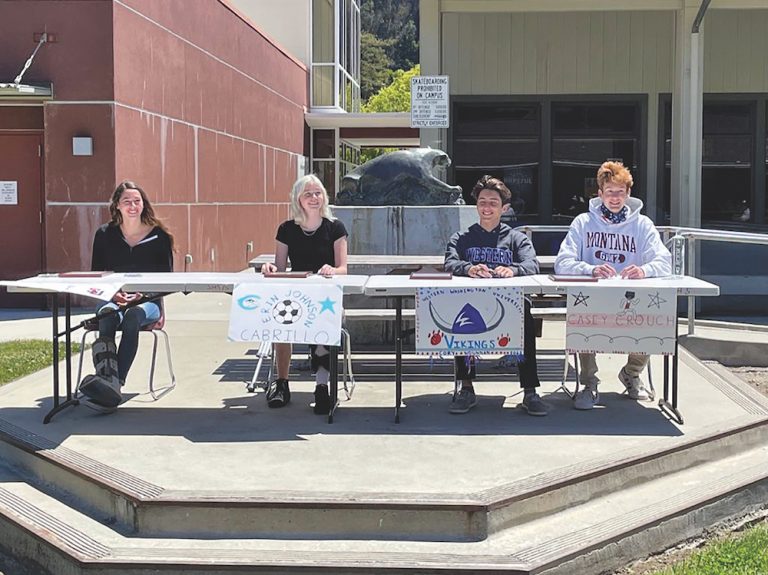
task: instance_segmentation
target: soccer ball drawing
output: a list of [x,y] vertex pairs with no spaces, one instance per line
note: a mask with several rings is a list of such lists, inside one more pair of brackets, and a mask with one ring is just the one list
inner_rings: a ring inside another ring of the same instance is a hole
[[289,325],[298,321],[301,317],[302,311],[300,304],[291,300],[283,300],[275,305],[272,310],[272,315],[275,321],[284,325]]

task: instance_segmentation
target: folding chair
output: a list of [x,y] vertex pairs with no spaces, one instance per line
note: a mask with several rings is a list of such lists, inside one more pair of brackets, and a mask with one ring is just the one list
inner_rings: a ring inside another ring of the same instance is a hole
[[[274,355],[271,342],[262,342],[257,353],[257,364],[250,382],[247,383],[246,388],[249,393],[255,392],[257,388],[266,389],[273,378],[273,371],[274,363],[272,359]],[[353,394],[356,383],[352,369],[352,359],[351,340],[349,332],[343,327],[341,331],[342,339],[342,343],[341,350],[343,354],[341,380],[347,400],[350,400]],[[266,379],[258,379],[265,359],[270,360]]]
[[[165,319],[164,313],[162,313],[160,318],[157,322],[140,328],[140,333],[150,333],[153,337],[153,344],[149,378],[149,392],[153,399],[157,400],[174,389],[176,385],[176,377],[173,369],[171,352],[168,334],[164,329]],[[164,337],[170,381],[171,380],[170,384],[158,390],[154,389],[154,378],[156,363],[158,343],[158,332]],[[98,322],[94,320],[90,320],[85,323],[83,336],[81,340],[81,350],[78,367],[76,382],[80,382],[81,380],[86,339],[89,333],[93,333],[95,338],[98,333]]]

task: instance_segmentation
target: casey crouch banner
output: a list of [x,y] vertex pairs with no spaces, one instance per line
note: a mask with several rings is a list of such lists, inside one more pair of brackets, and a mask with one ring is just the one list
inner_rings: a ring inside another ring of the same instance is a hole
[[676,290],[672,288],[644,288],[600,287],[582,286],[569,288],[567,295],[566,345],[568,352],[674,354],[676,316]]

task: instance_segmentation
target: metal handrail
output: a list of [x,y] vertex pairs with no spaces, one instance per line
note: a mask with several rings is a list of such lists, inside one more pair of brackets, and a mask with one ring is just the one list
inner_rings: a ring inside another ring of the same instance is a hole
[[[671,247],[673,274],[678,275],[684,274],[696,278],[697,242],[704,241],[713,241],[737,243],[744,243],[756,245],[768,245],[768,234],[671,226],[656,226],[665,244]],[[532,239],[533,233],[542,233],[563,232],[567,233],[569,226],[559,225],[525,225],[514,228]],[[695,329],[695,296],[689,296],[687,313],[688,335],[694,334]]]

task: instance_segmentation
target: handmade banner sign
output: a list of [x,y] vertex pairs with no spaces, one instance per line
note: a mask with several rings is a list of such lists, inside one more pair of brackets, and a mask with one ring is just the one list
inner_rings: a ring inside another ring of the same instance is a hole
[[270,282],[254,284],[236,284],[233,291],[228,337],[232,341],[268,341],[273,342],[318,344],[340,346],[343,295],[342,286],[326,282],[321,284],[275,283]]
[[524,306],[522,289],[515,287],[447,288],[418,288],[416,296],[416,354],[442,354],[465,355],[490,354],[510,354],[521,355],[523,347],[523,316]]
[[578,286],[569,288],[567,295],[566,345],[568,352],[669,354],[674,354],[676,314],[676,290],[671,288],[611,287]]

